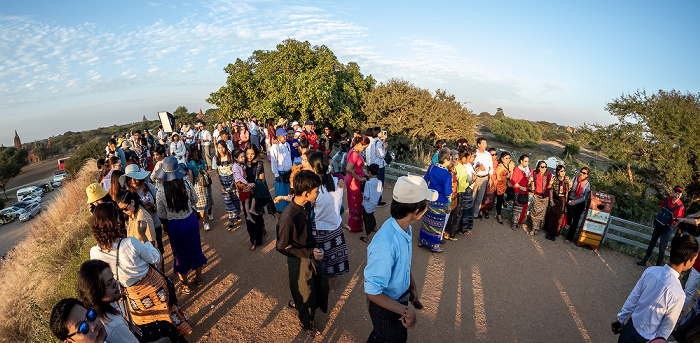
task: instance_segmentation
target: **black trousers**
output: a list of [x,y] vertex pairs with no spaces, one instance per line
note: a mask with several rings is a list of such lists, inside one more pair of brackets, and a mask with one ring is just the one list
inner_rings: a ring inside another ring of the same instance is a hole
[[586,206],[585,200],[583,203],[572,205],[567,205],[567,223],[569,226],[569,230],[566,236],[566,240],[573,242],[577,232],[579,224],[580,218]]
[[374,212],[372,213],[367,213],[363,205],[362,209],[363,211],[363,219],[365,231],[367,236],[369,236],[375,229],[377,225],[376,218],[375,220]]
[[630,317],[627,322],[624,326],[620,334],[618,339],[618,343],[646,343],[648,340],[642,337],[636,330],[633,325],[632,319]]
[[504,206],[504,195],[506,194],[496,194],[496,203],[495,208],[496,206],[496,211],[497,215],[501,215],[503,204]]
[[[373,326],[373,330],[367,340],[368,343],[390,342],[394,342],[398,343],[407,341],[407,330],[400,321],[401,315],[392,312],[370,301],[369,303],[368,309]],[[407,291],[399,298],[398,302],[404,305],[408,305],[410,293]]]
[[654,230],[650,240],[650,242],[643,260],[645,262],[649,259],[653,251],[658,239],[659,243],[659,252],[656,264],[658,266],[663,266],[665,257],[666,249],[667,245],[673,234],[674,227],[670,225],[663,225],[655,221],[654,222]]

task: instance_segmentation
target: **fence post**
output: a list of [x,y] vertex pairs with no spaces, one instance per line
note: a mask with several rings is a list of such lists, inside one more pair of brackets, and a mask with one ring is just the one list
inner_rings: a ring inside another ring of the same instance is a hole
[[603,237],[601,243],[601,247],[605,242],[608,229],[613,217],[611,214],[608,218],[608,220],[603,233]]

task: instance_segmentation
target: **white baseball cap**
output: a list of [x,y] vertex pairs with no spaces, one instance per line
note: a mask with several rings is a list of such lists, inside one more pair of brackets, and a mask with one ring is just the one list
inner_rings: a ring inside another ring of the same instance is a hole
[[396,202],[411,204],[420,202],[424,200],[435,201],[439,195],[437,191],[429,189],[427,183],[422,177],[415,175],[401,176],[395,184],[393,192],[393,200],[398,201]]

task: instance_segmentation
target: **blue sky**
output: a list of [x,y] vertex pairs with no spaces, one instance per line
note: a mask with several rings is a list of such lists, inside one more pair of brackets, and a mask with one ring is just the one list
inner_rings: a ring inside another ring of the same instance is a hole
[[156,120],[157,112],[185,105],[191,112],[212,107],[204,100],[225,83],[226,75],[222,69],[229,63],[249,57],[252,51],[272,49],[284,39],[292,38],[330,47],[342,63],[357,62],[363,71],[381,82],[393,77],[402,78],[426,89],[446,89],[476,113],[503,108],[507,116],[575,125],[598,122],[606,125],[615,119],[603,110],[608,101],[643,88],[652,93],[660,89],[700,93],[700,68],[696,65],[700,50],[700,1],[599,1],[577,2],[555,1],[358,1],[343,3],[324,1],[193,1],[189,2],[93,1],[48,1],[4,2],[0,14],[0,143],[10,146],[16,129],[25,143],[63,133],[137,121],[143,116]]

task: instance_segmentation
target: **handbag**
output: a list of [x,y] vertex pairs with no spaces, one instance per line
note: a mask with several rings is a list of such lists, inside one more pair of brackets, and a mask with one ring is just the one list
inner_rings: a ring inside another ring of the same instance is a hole
[[679,208],[684,206],[683,204],[670,208],[668,206],[668,201],[666,201],[666,206],[661,209],[659,213],[655,216],[655,222],[657,222],[662,225],[669,225],[673,220],[673,211],[674,211]]
[[190,161],[190,164],[198,171],[197,182],[198,185],[203,187],[207,187],[211,185],[212,183],[211,177],[209,175],[203,168],[199,168],[192,162],[194,161]]
[[525,204],[528,203],[529,199],[529,194],[527,193],[518,193],[517,196],[517,202],[521,204]]
[[390,165],[393,160],[392,154],[387,152],[384,158],[385,164],[386,166]]
[[289,171],[283,172],[279,172],[279,176],[283,183],[290,183],[291,171],[290,169]]

